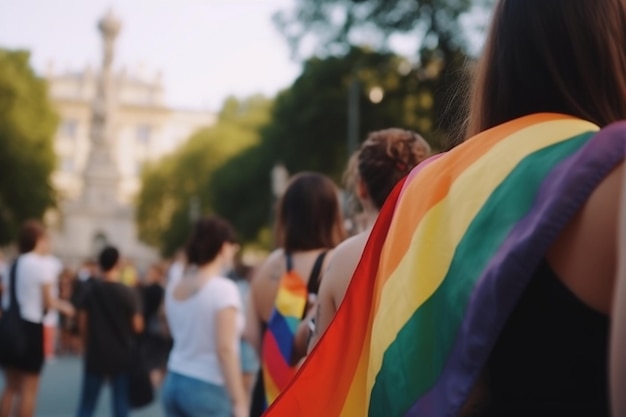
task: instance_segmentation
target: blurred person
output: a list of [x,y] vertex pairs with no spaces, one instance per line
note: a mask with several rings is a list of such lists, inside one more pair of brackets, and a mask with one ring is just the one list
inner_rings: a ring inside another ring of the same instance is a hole
[[165,293],[163,268],[159,265],[154,263],[148,270],[142,288],[143,310],[145,326],[145,330],[142,336],[142,351],[145,357],[146,365],[150,370],[151,379],[155,387],[159,386],[163,378],[167,364],[168,355],[172,346],[172,342],[164,314],[164,299]]
[[[62,315],[59,318],[60,339],[59,342],[59,354],[62,355],[79,353],[80,349],[77,346],[80,342],[79,338],[75,337],[76,332],[72,329],[75,325],[76,318]],[[61,273],[59,279],[59,298],[69,303],[71,303],[74,285],[74,280],[77,279],[73,270],[69,268],[64,268]]]
[[[57,330],[59,326],[59,314],[56,310],[52,310],[45,313],[43,321],[44,337],[44,358],[47,360],[51,360],[55,357],[57,346]],[[59,295],[59,280],[63,265],[59,259],[53,255],[47,254],[44,259],[46,264],[46,267],[50,269],[50,274],[54,277],[50,287],[53,297],[62,299]]]
[[27,221],[21,228],[18,244],[19,255],[10,268],[3,272],[3,285],[6,290],[3,294],[2,305],[5,310],[10,306],[11,281],[15,280],[15,293],[20,312],[27,349],[16,356],[0,357],[0,365],[4,371],[5,387],[0,400],[0,417],[10,417],[14,411],[18,417],[30,417],[34,414],[40,377],[44,362],[44,343],[43,320],[45,311],[57,310],[69,316],[73,315],[75,311],[72,305],[55,297],[52,288],[55,279],[54,273],[47,263],[46,258],[49,254],[49,239],[44,226],[38,221]]
[[138,286],[139,282],[138,277],[138,273],[137,268],[135,264],[132,260],[125,260],[121,262],[120,273],[120,283],[121,283],[133,288]]
[[166,316],[174,342],[168,363],[168,371],[162,389],[162,399],[167,417],[243,417],[248,415],[248,404],[243,384],[239,359],[239,342],[244,324],[241,300],[236,285],[224,275],[232,266],[238,248],[235,232],[227,221],[217,217],[201,218],[195,225],[186,248],[187,267],[183,276],[169,284],[166,291]]
[[[260,416],[285,386],[286,378],[281,378],[282,383],[276,380],[276,373],[286,369],[289,376],[295,374],[298,362],[306,353],[306,340],[295,339],[295,329],[282,325],[286,321],[298,323],[305,315],[309,301],[317,294],[320,273],[325,264],[325,255],[345,238],[345,234],[336,185],[327,177],[318,173],[304,172],[293,177],[278,204],[276,220],[276,235],[279,248],[272,253],[259,269],[252,281],[246,320],[245,338],[254,347],[261,357],[262,367],[256,382],[251,410],[251,417]],[[279,352],[275,347],[278,339],[285,348]],[[275,306],[281,305],[280,312]]]
[[135,335],[143,331],[144,324],[137,294],[134,290],[119,282],[120,276],[120,254],[116,248],[109,246],[103,249],[98,258],[100,273],[99,279],[93,281],[79,302],[78,324],[85,346],[83,381],[77,413],[77,417],[91,417],[94,413],[102,385],[108,380],[112,391],[112,415],[116,417],[126,417],[129,413],[128,393],[129,389],[129,375],[132,365],[133,355],[132,351]]
[[[240,347],[240,351],[242,375],[244,386],[250,403],[252,393],[257,375],[260,368],[260,363],[257,353],[251,345],[242,336]],[[244,303],[243,305],[244,315],[246,315],[246,309],[248,305],[247,300],[249,299],[250,287],[250,282],[254,269],[240,261],[236,265],[232,272],[232,277],[236,284],[240,294],[241,299]]]
[[370,234],[371,230],[380,210],[396,183],[404,177],[419,163],[431,155],[430,145],[417,133],[401,129],[391,128],[370,133],[359,149],[350,159],[345,175],[346,187],[355,194],[360,203],[365,226],[364,231],[346,240],[335,248],[320,285],[318,301],[309,318],[310,321],[315,313],[316,319],[312,322],[301,325],[299,331],[311,332],[310,350],[329,325],[343,298]]

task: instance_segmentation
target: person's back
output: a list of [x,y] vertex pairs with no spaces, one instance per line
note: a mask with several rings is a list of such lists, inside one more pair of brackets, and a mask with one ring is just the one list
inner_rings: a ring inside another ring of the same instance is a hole
[[[235,284],[228,278],[217,276],[208,281],[191,297],[179,300],[174,294],[174,288],[168,288],[166,295],[166,304],[167,318],[174,343],[168,363],[168,369],[218,385],[224,385],[225,381],[219,362],[217,341],[215,337],[217,313],[223,309],[232,306],[241,309],[241,301]],[[243,327],[243,315],[241,315],[240,332]]]
[[84,377],[77,417],[88,417],[93,416],[102,385],[108,381],[111,385],[113,396],[113,413],[115,417],[126,417],[129,412],[128,391],[131,368],[133,361],[133,345],[135,341],[135,335],[143,330],[143,320],[137,294],[130,288],[118,282],[119,276],[119,252],[114,247],[106,247],[99,256],[101,278],[92,280],[79,302],[79,328],[85,342]]
[[134,291],[122,283],[99,280],[94,280],[87,291],[81,304],[81,309],[88,315],[85,360],[87,371],[102,374],[108,376],[128,372],[131,362],[131,352],[135,334],[132,322],[134,316],[138,311],[138,300]]

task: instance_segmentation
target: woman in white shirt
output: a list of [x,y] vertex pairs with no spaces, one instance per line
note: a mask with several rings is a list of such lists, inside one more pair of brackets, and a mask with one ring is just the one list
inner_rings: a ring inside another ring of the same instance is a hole
[[[16,402],[17,414],[21,417],[28,417],[34,414],[40,374],[44,363],[44,348],[43,321],[46,311],[57,310],[69,316],[74,315],[74,309],[71,304],[55,297],[52,286],[55,281],[54,271],[49,267],[47,256],[49,252],[49,242],[44,226],[36,221],[28,221],[22,228],[19,240],[20,255],[15,263],[15,290],[17,302],[19,306],[25,340],[25,349],[17,355],[2,355],[1,362],[5,377],[5,387],[0,400],[0,417],[8,417]],[[11,271],[14,266],[9,266],[3,275],[3,287],[2,308],[7,309],[10,303],[11,284]]]
[[186,247],[187,266],[184,275],[170,284],[167,289],[165,303],[167,320],[174,340],[174,345],[168,360],[168,374],[164,382],[162,396],[167,417],[240,417],[247,416],[248,408],[241,372],[239,357],[239,343],[244,323],[241,300],[235,283],[224,276],[224,272],[231,267],[238,247],[234,230],[228,222],[216,217],[199,220]]

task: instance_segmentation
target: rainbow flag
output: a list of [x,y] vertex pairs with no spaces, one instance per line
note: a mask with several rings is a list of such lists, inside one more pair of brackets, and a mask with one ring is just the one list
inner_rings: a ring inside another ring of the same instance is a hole
[[262,370],[266,407],[273,402],[286,387],[296,373],[297,369],[292,363],[295,334],[306,307],[308,293],[305,281],[289,266],[287,271],[281,279],[275,302],[275,306],[271,314],[263,340],[262,353]]
[[420,416],[434,417],[458,415],[507,318],[551,243],[605,176],[622,161],[626,153],[626,123],[618,123],[602,130],[588,122],[558,114],[537,114],[512,121],[484,132],[447,153],[421,164],[392,193],[380,214],[348,290],[346,297],[330,327],[290,385],[266,413],[268,417],[297,416],[301,417]]

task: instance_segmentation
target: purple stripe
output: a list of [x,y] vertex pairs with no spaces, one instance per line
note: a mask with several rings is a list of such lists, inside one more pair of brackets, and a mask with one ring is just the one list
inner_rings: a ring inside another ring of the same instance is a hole
[[438,381],[430,391],[419,399],[405,414],[410,417],[439,417],[456,416],[464,404],[480,372],[484,366],[503,326],[547,250],[566,225],[581,208],[598,185],[626,156],[626,122],[619,122],[603,129],[577,152],[553,169],[539,189],[538,202],[528,214],[514,227],[477,282],[471,298],[459,333],[449,359]]

